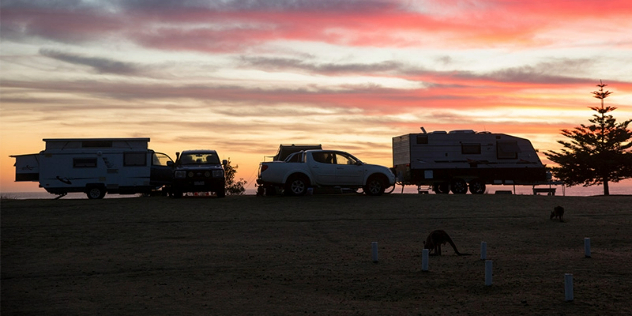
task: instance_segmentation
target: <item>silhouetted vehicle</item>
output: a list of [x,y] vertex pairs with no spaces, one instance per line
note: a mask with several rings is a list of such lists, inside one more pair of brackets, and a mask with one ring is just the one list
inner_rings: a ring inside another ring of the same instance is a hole
[[449,132],[439,131],[428,133],[422,127],[423,133],[409,134],[393,137],[392,144],[394,170],[401,185],[431,185],[434,192],[439,193],[446,193],[465,194],[468,190],[474,194],[481,194],[485,192],[486,184],[538,184],[547,182],[547,173],[530,141],[526,139],[504,134],[485,132],[476,133],[472,130],[458,130]]
[[377,165],[366,164],[350,154],[345,152],[332,150],[307,150],[294,153],[287,157],[284,161],[261,162],[257,182],[260,188],[279,187],[288,195],[304,195],[310,187],[336,187],[353,189],[362,188],[367,195],[380,195],[384,193],[385,189],[394,185],[395,177],[389,168]]
[[37,154],[17,155],[10,156],[16,158],[16,181],[31,181],[36,182],[49,193],[63,196],[70,192],[85,192],[90,199],[99,199],[104,197],[106,193],[130,194],[141,193],[149,193],[171,183],[173,176],[173,162],[168,155],[148,149],[149,138],[78,138],[74,139],[43,139],[46,143],[46,149]]
[[176,153],[177,157],[174,167],[174,178],[171,189],[171,193],[176,197],[182,197],[183,193],[188,192],[214,192],[219,197],[225,197],[225,174],[223,166],[227,164],[226,160],[221,161],[215,150],[187,150],[180,153]]
[[[307,145],[301,144],[297,145],[293,144],[289,145],[285,145],[281,144],[275,156],[264,156],[264,162],[269,160],[265,158],[270,158],[274,161],[284,161],[289,156],[294,153],[305,150],[318,149],[322,149],[322,146],[320,144],[316,145]],[[277,190],[277,186],[268,184],[266,185],[259,185],[257,188],[257,195],[260,196],[265,194],[270,195],[274,194]]]

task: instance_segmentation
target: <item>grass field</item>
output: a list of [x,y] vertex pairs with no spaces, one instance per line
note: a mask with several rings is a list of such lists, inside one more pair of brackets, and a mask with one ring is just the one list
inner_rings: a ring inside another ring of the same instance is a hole
[[[580,315],[631,315],[632,271],[632,196],[577,197],[502,195],[387,195],[379,197],[346,194],[306,196],[301,198],[239,196],[172,199],[165,197],[94,200],[3,200],[1,207],[2,275],[2,315],[416,315]],[[428,272],[421,272],[423,239],[432,229],[445,229],[465,256],[456,256],[450,247],[444,247],[442,257],[430,256]],[[480,257],[480,242],[487,242],[487,258],[493,262],[493,285],[484,286],[484,262]],[[573,273],[574,301],[565,302],[564,273]],[[557,204],[565,207],[564,223],[549,220],[549,213]],[[378,242],[379,263],[371,260],[371,242]],[[590,237],[592,258],[584,257],[584,237]]]

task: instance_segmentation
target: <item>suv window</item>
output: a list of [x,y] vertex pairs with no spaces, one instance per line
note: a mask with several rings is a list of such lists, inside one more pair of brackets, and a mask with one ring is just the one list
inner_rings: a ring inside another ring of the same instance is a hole
[[152,165],[157,166],[168,166],[168,162],[172,161],[170,157],[165,154],[161,153],[154,153],[152,159]]
[[213,153],[189,153],[183,154],[180,158],[180,165],[189,165],[196,164],[194,165],[203,164],[220,164],[219,158],[217,154]]

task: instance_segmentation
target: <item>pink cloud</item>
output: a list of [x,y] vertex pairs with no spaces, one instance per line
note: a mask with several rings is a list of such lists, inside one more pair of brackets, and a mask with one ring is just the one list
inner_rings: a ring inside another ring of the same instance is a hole
[[185,50],[219,52],[241,51],[274,40],[315,41],[341,45],[379,47],[425,46],[430,43],[435,47],[491,46],[512,46],[547,45],[552,43],[541,42],[539,35],[550,30],[557,30],[572,22],[585,20],[600,26],[626,27],[622,24],[632,13],[632,8],[627,1],[561,1],[513,1],[487,1],[465,7],[463,1],[444,1],[427,12],[414,11],[406,6],[407,2],[384,1],[364,2],[325,1],[322,8],[306,1],[286,2],[274,6],[265,2],[235,2],[231,5],[210,7],[171,4],[162,6],[140,1],[137,6],[123,7],[114,12],[98,8],[28,7],[8,6],[2,10],[2,27],[13,38],[36,36],[64,42],[94,40],[107,35],[123,36],[148,47],[170,50]]

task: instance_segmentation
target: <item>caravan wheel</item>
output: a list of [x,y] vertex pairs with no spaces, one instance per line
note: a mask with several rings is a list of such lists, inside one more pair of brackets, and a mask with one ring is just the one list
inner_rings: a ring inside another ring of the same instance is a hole
[[432,188],[436,195],[437,194],[448,194],[449,192],[449,183],[445,182],[440,182],[442,183],[434,183]]
[[484,182],[479,179],[475,179],[469,182],[469,189],[472,194],[483,194],[485,191],[486,187],[484,183]]
[[464,194],[466,193],[468,189],[467,184],[464,180],[459,178],[455,178],[450,181],[450,190],[455,194]]
[[89,187],[87,192],[86,193],[88,198],[91,199],[101,199],[105,196],[106,192],[105,188],[101,186],[91,186],[93,187]]

